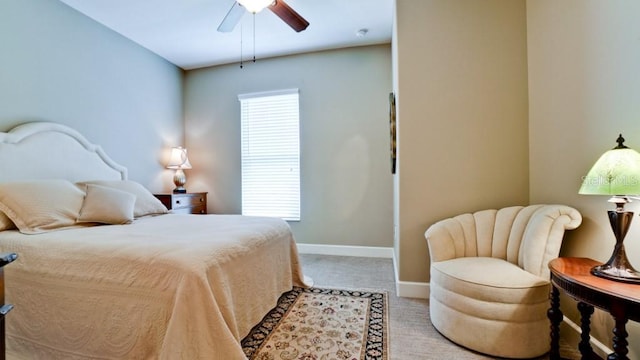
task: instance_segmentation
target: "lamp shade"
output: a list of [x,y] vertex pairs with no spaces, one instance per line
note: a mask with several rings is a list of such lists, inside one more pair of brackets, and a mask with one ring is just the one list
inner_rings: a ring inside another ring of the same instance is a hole
[[167,168],[172,169],[192,169],[192,165],[191,165],[187,156],[187,149],[180,147],[173,147],[171,153],[169,163],[167,164]]
[[239,3],[244,7],[250,12],[255,14],[259,12],[274,2],[274,0],[237,0],[238,4]]
[[579,190],[579,194],[598,195],[614,195],[625,196],[640,195],[640,153],[623,145],[624,139],[620,134],[617,141],[618,146],[604,153],[596,162],[583,179],[582,184]]

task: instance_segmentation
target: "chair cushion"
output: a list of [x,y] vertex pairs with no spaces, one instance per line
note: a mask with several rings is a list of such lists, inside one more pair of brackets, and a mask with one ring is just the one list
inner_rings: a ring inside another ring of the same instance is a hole
[[549,281],[526,271],[516,265],[501,259],[485,257],[465,257],[431,263],[431,281],[447,291],[480,301],[511,304],[535,304],[548,301],[549,287]]

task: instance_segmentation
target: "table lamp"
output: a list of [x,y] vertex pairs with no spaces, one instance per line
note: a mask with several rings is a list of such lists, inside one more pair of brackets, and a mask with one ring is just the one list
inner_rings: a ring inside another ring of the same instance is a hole
[[610,259],[604,264],[593,267],[590,272],[594,275],[612,280],[640,284],[640,273],[632,267],[627,258],[623,242],[631,223],[634,213],[624,209],[624,205],[634,196],[640,195],[640,153],[624,145],[625,140],[620,133],[617,140],[618,146],[604,153],[593,166],[583,180],[578,194],[599,195],[609,195],[613,196],[608,200],[616,205],[615,210],[608,210],[609,221],[616,239],[616,243]]
[[193,169],[188,159],[187,154],[187,150],[182,147],[173,147],[171,153],[169,162],[166,167],[169,169],[174,169],[175,173],[173,179],[173,181],[176,187],[173,191],[175,193],[186,193],[186,188],[183,186],[186,182],[186,176],[183,170],[186,169]]

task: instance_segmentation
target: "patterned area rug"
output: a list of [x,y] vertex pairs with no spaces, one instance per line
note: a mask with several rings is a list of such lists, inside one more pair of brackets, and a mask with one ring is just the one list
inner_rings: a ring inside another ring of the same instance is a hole
[[306,289],[294,287],[293,290],[282,295],[277,305],[241,342],[247,358],[253,360],[384,360],[388,359],[388,348],[387,293],[381,292],[311,288]]

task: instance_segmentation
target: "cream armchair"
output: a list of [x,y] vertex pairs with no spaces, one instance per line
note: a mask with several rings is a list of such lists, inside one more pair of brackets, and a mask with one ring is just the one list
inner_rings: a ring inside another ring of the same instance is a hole
[[562,205],[532,205],[526,207],[516,206],[461,215],[440,221],[430,226],[425,233],[431,260],[430,301],[430,315],[432,323],[439,332],[457,344],[479,352],[499,357],[516,358],[530,358],[545,354],[549,349],[549,334],[550,324],[547,318],[548,301],[550,289],[548,262],[558,256],[565,231],[578,227],[582,219],[578,210]]

